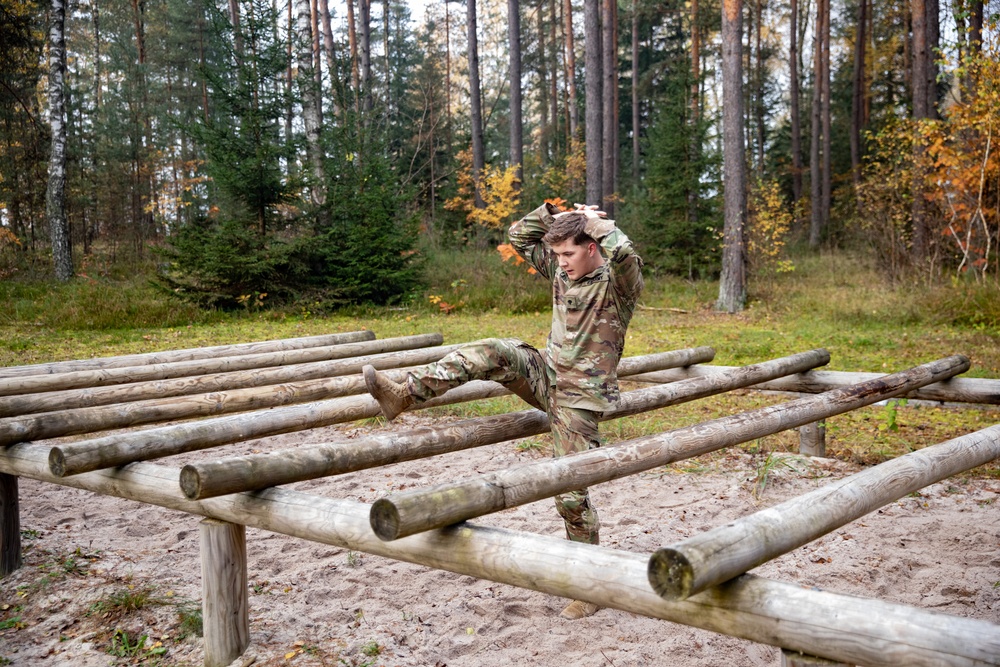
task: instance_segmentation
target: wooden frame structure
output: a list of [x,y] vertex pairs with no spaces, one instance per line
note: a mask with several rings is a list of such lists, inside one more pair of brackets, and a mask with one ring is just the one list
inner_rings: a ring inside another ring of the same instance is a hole
[[[332,377],[333,372],[357,373],[353,358],[314,379],[337,397],[320,399],[323,389],[254,384],[271,402],[255,403],[237,388],[214,400],[244,410],[308,401],[314,402],[92,438],[60,447],[33,438],[121,427],[113,411],[144,414],[142,424],[181,417],[157,412],[171,403],[208,403],[214,398],[133,399],[95,414],[82,401],[60,413],[21,413],[0,420],[0,575],[20,567],[17,478],[22,476],[205,516],[201,528],[205,665],[226,666],[246,649],[249,640],[245,525],[691,625],[783,648],[785,664],[926,665],[1000,665],[1000,625],[896,604],[804,588],[745,574],[748,570],[927,484],[1000,457],[1000,424],[896,459],[649,556],[458,521],[794,427],[807,427],[823,418],[894,396],[934,396],[933,400],[1000,404],[1000,380],[949,379],[968,368],[968,360],[958,355],[888,376],[810,371],[830,360],[825,351],[817,350],[741,368],[699,366],[715,353],[706,347],[622,360],[619,374],[665,384],[626,393],[610,419],[746,386],[818,394],[760,410],[441,487],[396,494],[370,505],[283,489],[278,485],[523,437],[548,430],[546,415],[533,410],[365,438],[348,447],[340,443],[197,463],[180,469],[148,460],[225,443],[372,416],[379,411],[355,377]],[[67,400],[86,396],[88,388],[62,389],[57,379],[64,373],[74,386],[83,373],[102,373],[100,359],[0,370],[0,381],[47,387]],[[397,367],[441,357],[440,337],[379,342],[382,368]],[[199,369],[194,350],[114,358],[106,369],[176,364],[164,377]],[[435,405],[505,394],[493,383],[471,383],[440,398]],[[203,359],[236,354],[274,354],[283,341],[213,348]],[[332,343],[328,336],[289,341],[291,351],[372,341],[368,331]],[[111,377],[148,377],[148,372],[115,371]],[[14,393],[4,398],[31,401],[46,395]],[[567,561],[575,563],[573,578],[564,576]],[[316,364],[304,353],[299,368]],[[40,432],[41,422],[62,424]],[[184,416],[222,413],[194,410]]]

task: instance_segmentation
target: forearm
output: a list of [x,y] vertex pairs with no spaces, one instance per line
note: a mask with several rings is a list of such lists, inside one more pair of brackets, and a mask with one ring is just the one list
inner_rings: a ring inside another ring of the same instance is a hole
[[623,294],[637,294],[642,289],[643,285],[641,270],[643,264],[641,259],[635,250],[632,242],[622,230],[618,228],[613,220],[603,219],[590,220],[585,231],[598,242],[612,270],[613,279],[619,292]]
[[513,248],[538,271],[544,275],[548,276],[549,251],[542,240],[553,221],[553,214],[551,206],[546,203],[532,211],[508,229],[508,238]]

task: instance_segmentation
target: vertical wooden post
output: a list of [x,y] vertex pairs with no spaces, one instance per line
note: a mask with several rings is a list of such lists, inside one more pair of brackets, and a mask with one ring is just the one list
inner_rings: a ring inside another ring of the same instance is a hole
[[0,473],[0,577],[4,577],[20,568],[22,563],[19,514],[18,480],[17,476],[4,473]]
[[204,648],[204,667],[225,667],[241,655],[249,645],[249,632],[247,564],[245,526],[207,518],[200,523],[203,607]]
[[800,443],[800,454],[808,456],[826,457],[825,446],[825,420],[816,421],[799,427]]
[[786,649],[782,649],[782,658],[781,667],[853,667],[847,663],[837,662],[813,656],[803,654],[799,652]]

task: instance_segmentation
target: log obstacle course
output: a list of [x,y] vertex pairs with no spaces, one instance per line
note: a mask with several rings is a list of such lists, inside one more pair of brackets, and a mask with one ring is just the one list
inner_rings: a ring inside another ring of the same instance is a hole
[[[547,416],[534,409],[402,432],[382,432],[344,442],[320,442],[289,450],[196,462],[181,468],[146,461],[244,440],[377,416],[379,409],[360,384],[358,358],[379,357],[380,368],[401,375],[402,368],[435,360],[448,351],[439,336],[411,337],[398,348],[356,347],[379,342],[368,332],[208,348],[110,358],[0,369],[0,388],[25,387],[0,398],[0,556],[3,576],[20,565],[17,477],[22,476],[205,516],[201,531],[206,665],[227,665],[245,650],[249,641],[245,525],[673,621],[781,647],[786,664],[915,665],[1000,665],[1000,625],[810,589],[744,574],[757,565],[808,542],[907,493],[1000,456],[1000,425],[915,452],[649,555],[569,542],[558,538],[473,525],[467,519],[818,421],[883,399],[905,395],[940,401],[1000,403],[1000,380],[950,379],[970,366],[960,354],[891,375],[841,373],[811,370],[830,361],[826,351],[816,350],[745,367],[703,366],[715,353],[706,347],[622,359],[618,374],[658,385],[622,393],[622,402],[602,418],[614,419],[744,387],[818,394],[688,427],[437,487],[393,494],[370,505],[282,489],[280,485],[512,440],[548,431]],[[158,382],[226,382],[219,377],[250,372],[248,384],[176,393],[172,399],[154,392]],[[473,382],[424,405],[431,406],[509,394],[495,383]],[[227,413],[247,412],[62,443],[39,439]],[[29,406],[56,394],[77,399],[59,411],[36,413]],[[142,391],[105,394],[106,403],[87,403],[86,393],[139,387]],[[324,360],[293,354],[309,348],[326,348]],[[244,366],[266,358],[285,365],[272,368]],[[573,576],[551,576],[573,561]],[[308,367],[309,379],[294,375],[295,369]],[[172,363],[162,378],[148,379]]]

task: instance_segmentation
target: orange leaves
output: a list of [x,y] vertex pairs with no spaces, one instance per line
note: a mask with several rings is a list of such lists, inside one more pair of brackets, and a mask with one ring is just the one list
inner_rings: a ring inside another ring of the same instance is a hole
[[[496,247],[504,263],[513,259],[514,266],[518,266],[525,263],[524,257],[519,256],[511,244],[502,244]],[[535,274],[538,272],[532,267],[528,267],[526,271],[530,274]]]

